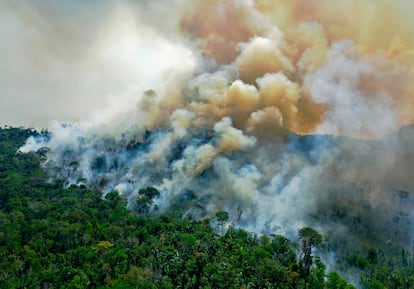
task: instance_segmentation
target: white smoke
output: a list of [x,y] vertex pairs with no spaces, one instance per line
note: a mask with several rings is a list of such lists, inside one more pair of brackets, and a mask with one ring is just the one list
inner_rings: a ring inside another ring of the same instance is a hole
[[[257,233],[283,233],[294,237],[299,227],[312,224],[325,233],[337,229],[346,235],[348,224],[339,225],[341,216],[361,217],[363,224],[404,243],[414,232],[406,218],[398,224],[401,234],[396,237],[391,229],[400,211],[412,217],[414,183],[409,173],[414,159],[412,128],[407,128],[403,134],[390,134],[406,123],[413,106],[405,93],[410,86],[401,67],[391,72],[380,65],[400,64],[400,59],[378,51],[368,53],[350,41],[337,41],[322,23],[303,21],[290,27],[272,24],[271,18],[249,1],[214,1],[199,1],[193,6],[183,1],[145,1],[139,2],[121,1],[114,4],[91,2],[89,11],[79,2],[62,5],[26,1],[0,4],[0,30],[5,36],[1,42],[0,67],[1,123],[48,125],[49,136],[30,137],[20,151],[27,152],[47,148],[44,166],[52,179],[63,179],[66,186],[83,184],[102,189],[105,193],[114,190],[126,196],[132,209],[141,187],[154,186],[162,192],[155,201],[161,212],[167,210],[192,191],[191,214],[196,218],[213,217],[217,210],[228,210],[233,224]],[[409,196],[405,207],[400,207],[396,199],[402,190]],[[399,89],[389,86],[395,80],[404,87]],[[210,17],[205,11],[218,12]]]
[[80,1],[72,1],[59,4],[51,1],[24,1],[1,1],[0,6],[0,33],[2,37],[0,44],[0,93],[1,97],[0,116],[0,123],[17,126],[24,125],[47,127],[51,121],[67,122],[84,121],[91,118],[95,121],[109,123],[134,107],[143,91],[150,89],[162,89],[159,84],[175,77],[191,74],[194,68],[195,60],[191,49],[176,39],[168,38],[140,19],[133,11],[133,5],[125,1],[113,2],[90,2],[86,4]]
[[357,136],[380,137],[393,130],[397,129],[399,125],[398,121],[398,117],[395,113],[395,104],[391,96],[382,93],[378,94],[367,94],[360,88],[362,75],[376,74],[377,72],[373,66],[369,64],[369,59],[360,59],[353,44],[347,40],[333,45],[328,56],[328,60],[326,65],[307,77],[306,81],[309,83],[309,89],[313,99],[317,102],[328,105],[329,108],[324,117],[324,121],[320,124],[316,132],[324,134],[341,134]]

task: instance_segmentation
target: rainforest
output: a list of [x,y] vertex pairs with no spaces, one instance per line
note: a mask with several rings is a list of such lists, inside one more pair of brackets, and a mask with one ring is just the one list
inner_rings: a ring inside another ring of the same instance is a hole
[[413,3],[409,0],[291,0],[263,0],[53,1],[6,1],[0,2],[0,110],[1,143],[0,190],[1,287],[11,288],[412,288],[414,263],[414,78]]

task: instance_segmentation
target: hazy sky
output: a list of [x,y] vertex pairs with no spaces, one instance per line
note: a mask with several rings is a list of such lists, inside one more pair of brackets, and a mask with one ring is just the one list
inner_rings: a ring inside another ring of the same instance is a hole
[[11,1],[0,1],[0,125],[47,127],[51,121],[78,121],[88,118],[91,113],[98,114],[109,107],[124,105],[131,105],[132,100],[137,101],[144,89],[155,88],[164,74],[180,72],[192,66],[192,53],[181,44],[165,38],[158,32],[142,22],[148,15],[144,8],[129,4],[125,1]]

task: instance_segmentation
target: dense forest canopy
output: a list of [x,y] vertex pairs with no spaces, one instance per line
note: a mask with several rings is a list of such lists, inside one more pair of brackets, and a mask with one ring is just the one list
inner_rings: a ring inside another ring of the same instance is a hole
[[[365,288],[413,288],[414,277],[410,252],[400,248],[375,247],[355,253],[353,245],[345,241],[329,245],[331,236],[322,236],[312,228],[298,228],[297,243],[277,234],[259,236],[231,226],[223,229],[224,224],[228,221],[228,212],[218,211],[215,218],[198,221],[185,216],[188,204],[180,200],[170,211],[161,214],[143,209],[146,203],[158,196],[159,192],[151,187],[141,189],[134,212],[126,208],[127,199],[115,192],[110,192],[104,198],[101,191],[89,189],[84,186],[74,186],[64,189],[62,181],[47,182],[47,175],[40,165],[45,152],[24,154],[16,152],[29,135],[38,134],[31,130],[12,128],[0,129],[0,268],[1,288],[325,288],[354,288],[337,273],[326,271],[326,265],[315,254],[323,256],[324,252],[334,250],[343,252],[338,261],[343,271],[352,272],[358,286]],[[372,241],[361,235],[359,241],[364,242]],[[359,233],[370,235],[369,227],[366,232]]]
[[414,261],[414,179],[412,175],[414,160],[414,19],[410,12],[414,10],[414,2],[410,0],[278,0],[36,1],[0,1],[0,125],[35,127],[44,131],[8,127],[0,130],[0,287],[13,288],[350,288],[349,282],[360,288],[412,288]]

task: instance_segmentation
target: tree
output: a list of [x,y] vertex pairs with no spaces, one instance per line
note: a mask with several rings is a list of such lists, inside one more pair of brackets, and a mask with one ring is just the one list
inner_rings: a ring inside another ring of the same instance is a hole
[[146,215],[149,211],[154,201],[153,200],[154,198],[159,196],[160,192],[156,189],[152,187],[147,187],[139,190],[137,199],[136,200],[136,204],[135,209],[138,213],[142,215]]
[[295,244],[291,241],[285,237],[280,235],[275,235],[270,244],[270,251],[273,256],[279,260],[279,262],[285,266],[288,266],[296,261],[296,259]]
[[335,272],[330,272],[327,277],[326,288],[329,289],[355,289],[355,287],[354,286],[350,284],[337,273]]
[[325,272],[326,266],[322,262],[319,257],[315,257],[315,267],[312,271],[310,275],[308,276],[307,281],[310,286],[310,288],[315,289],[324,289],[325,287]]
[[374,265],[378,265],[378,252],[376,248],[370,248],[368,251],[368,255],[367,257],[369,264]]
[[229,216],[228,212],[224,211],[219,211],[215,213],[219,224],[221,227],[221,234],[223,237],[224,233],[224,226],[225,222],[227,222],[229,218]]
[[105,199],[108,201],[111,208],[112,209],[113,209],[118,206],[126,207],[126,201],[124,197],[118,194],[120,193],[116,192],[110,192],[105,195]]
[[142,196],[145,196],[151,199],[152,199],[159,196],[160,194],[160,193],[156,188],[152,187],[147,187],[139,190],[138,194]]
[[313,261],[312,252],[312,248],[321,244],[323,240],[322,236],[315,230],[309,227],[306,227],[299,230],[299,237],[302,243],[302,247],[301,247],[303,259],[302,257],[302,267],[304,270],[305,276],[308,276],[310,273],[310,269],[312,265]]

